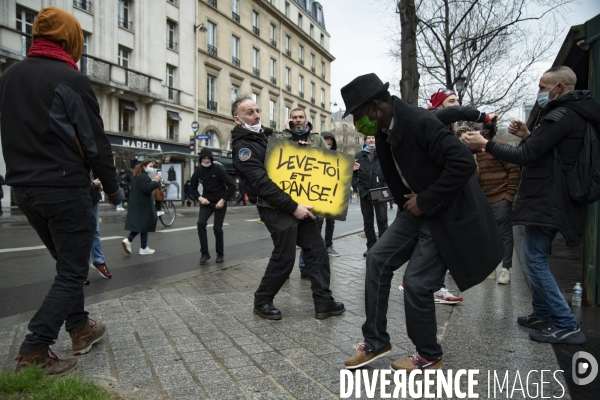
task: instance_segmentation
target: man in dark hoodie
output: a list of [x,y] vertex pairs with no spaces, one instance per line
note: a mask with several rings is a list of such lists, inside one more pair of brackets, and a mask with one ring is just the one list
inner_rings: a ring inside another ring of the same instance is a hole
[[530,339],[540,342],[556,344],[583,344],[586,339],[575,316],[563,296],[549,268],[548,259],[554,238],[560,230],[569,247],[582,243],[587,217],[588,205],[579,203],[571,198],[568,191],[566,173],[558,162],[559,158],[569,172],[574,166],[582,149],[584,136],[589,123],[597,130],[600,123],[600,105],[587,90],[574,90],[577,78],[574,72],[566,66],[556,66],[545,72],[540,79],[537,102],[542,109],[532,133],[522,121],[513,121],[508,128],[510,133],[524,139],[520,146],[515,147],[485,139],[475,131],[467,133],[464,140],[472,150],[485,151],[497,158],[515,164],[524,166],[518,194],[514,202],[513,225],[524,225],[522,253],[523,269],[531,284],[533,313],[516,319],[519,325],[536,330],[529,334]]
[[[331,219],[325,219],[326,223],[325,232],[325,244],[327,248],[329,255],[335,257],[339,257],[340,255],[333,247],[333,241],[332,241],[335,223],[335,220]],[[337,145],[336,140],[334,136],[331,132],[323,132],[321,135],[325,141],[327,145],[327,147],[331,150],[337,151]]]
[[7,166],[6,183],[12,187],[16,202],[56,262],[56,277],[41,306],[32,318],[28,326],[29,331],[18,352],[16,371],[36,363],[50,375],[63,375],[76,368],[77,358],[60,360],[49,348],[56,340],[63,324],[70,335],[73,355],[86,354],[104,335],[107,328],[104,324],[91,320],[85,310],[83,286],[89,271],[89,258],[96,222],[92,209],[89,172],[90,168],[101,181],[110,202],[116,205],[124,200],[123,192],[119,187],[110,143],[105,134],[98,103],[88,77],[78,71],[77,63],[82,53],[84,37],[79,23],[74,16],[59,8],[51,7],[40,10],[32,28],[33,43],[26,58],[8,68],[0,78],[0,108],[3,152]]
[[[223,225],[227,208],[227,203],[235,192],[236,188],[235,182],[227,173],[224,167],[214,162],[212,151],[207,148],[203,148],[199,154],[201,163],[192,176],[191,181],[191,190],[193,195],[200,203],[199,216],[197,226],[200,243],[201,258],[198,264],[204,264],[211,258],[208,250],[207,225],[207,221],[213,213],[215,214],[213,230],[215,235],[215,242],[217,255],[216,262],[220,263],[224,261],[224,250]],[[203,194],[198,193],[198,187],[201,182],[203,186]]]
[[271,235],[274,247],[271,257],[258,289],[254,295],[254,313],[262,318],[276,320],[281,319],[281,311],[274,306],[273,300],[291,273],[295,260],[296,244],[303,249],[306,263],[306,271],[310,277],[315,307],[315,318],[324,319],[330,316],[342,314],[345,310],[343,303],[334,301],[329,288],[330,280],[330,266],[327,251],[311,212],[312,207],[296,203],[289,195],[282,190],[268,177],[264,163],[266,152],[268,137],[272,135],[272,130],[262,127],[260,120],[260,111],[257,105],[250,97],[245,96],[237,99],[232,106],[232,115],[236,125],[232,131],[233,151],[233,165],[239,173],[251,203],[256,204],[260,215]]

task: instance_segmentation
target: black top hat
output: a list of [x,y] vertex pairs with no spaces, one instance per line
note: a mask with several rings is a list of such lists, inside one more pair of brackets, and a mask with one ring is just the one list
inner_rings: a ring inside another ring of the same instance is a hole
[[346,108],[343,118],[350,114],[363,104],[373,99],[378,95],[388,90],[389,82],[384,84],[376,74],[370,73],[356,78],[341,89],[341,94],[345,104]]

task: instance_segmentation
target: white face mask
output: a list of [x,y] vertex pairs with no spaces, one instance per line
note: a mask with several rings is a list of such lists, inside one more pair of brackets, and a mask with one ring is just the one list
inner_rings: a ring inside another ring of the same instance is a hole
[[244,128],[251,131],[258,133],[261,129],[261,125],[260,121],[255,125],[250,125],[246,123],[242,119],[238,117],[238,118],[242,123]]
[[207,167],[207,168],[211,166],[212,163],[210,162],[206,163],[202,162],[201,164],[203,167]]
[[146,170],[147,173],[150,174],[152,173],[154,169],[152,167],[148,167]]

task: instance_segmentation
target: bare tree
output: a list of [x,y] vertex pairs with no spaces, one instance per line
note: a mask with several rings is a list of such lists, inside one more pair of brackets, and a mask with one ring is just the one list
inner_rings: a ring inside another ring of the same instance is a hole
[[400,82],[401,98],[408,103],[414,105],[418,105],[419,85],[419,80],[420,76],[418,71],[417,56],[417,43],[416,34],[418,22],[414,0],[401,0],[397,2],[400,16],[401,30],[401,64],[402,76]]
[[[418,0],[416,6],[418,19],[417,40],[417,62],[423,79],[421,83],[421,97],[426,98],[440,88],[454,88],[458,79],[462,77],[466,79],[463,103],[479,106],[488,105],[501,114],[531,98],[532,83],[538,78],[531,75],[533,66],[538,62],[546,60],[559,35],[556,20],[573,0]],[[393,57],[402,58],[397,44],[392,52]]]

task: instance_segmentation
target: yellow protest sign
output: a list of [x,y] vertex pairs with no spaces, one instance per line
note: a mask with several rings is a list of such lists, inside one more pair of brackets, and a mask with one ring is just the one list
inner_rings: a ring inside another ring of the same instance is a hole
[[298,203],[313,206],[312,213],[321,217],[344,221],[347,214],[354,160],[352,155],[310,146],[301,146],[294,142],[285,139],[269,138],[265,160],[265,165],[269,178]]

